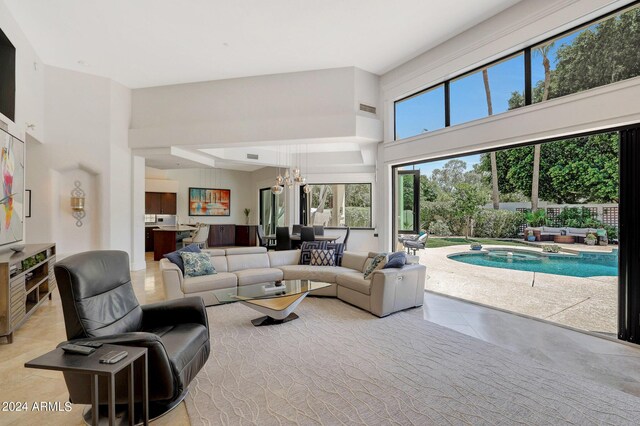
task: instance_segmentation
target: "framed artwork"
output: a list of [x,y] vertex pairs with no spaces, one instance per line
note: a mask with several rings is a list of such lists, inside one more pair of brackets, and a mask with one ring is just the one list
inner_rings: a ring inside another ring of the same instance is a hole
[[189,188],[189,216],[230,216],[230,189],[195,188]]

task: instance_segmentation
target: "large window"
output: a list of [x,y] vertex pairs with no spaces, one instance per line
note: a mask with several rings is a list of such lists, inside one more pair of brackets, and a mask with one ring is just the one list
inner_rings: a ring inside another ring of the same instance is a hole
[[451,119],[451,126],[507,111],[512,108],[510,100],[514,92],[523,92],[525,87],[524,74],[524,55],[520,54],[452,81],[450,85]]
[[444,88],[442,85],[429,90],[415,95],[409,98],[399,101],[395,105],[395,117],[396,115],[395,129],[396,139],[400,139],[418,135],[425,132],[440,129],[445,127]]
[[640,7],[634,7],[584,27],[531,48],[532,68],[532,99],[534,103],[613,83],[640,75]]
[[430,131],[475,120],[512,109],[602,86],[635,77],[640,75],[640,8],[638,4],[616,12],[511,55],[493,62],[477,70],[454,78],[395,102],[395,139],[402,139]]
[[311,192],[305,195],[306,209],[307,218],[306,223],[310,225],[323,225],[329,227],[371,228],[371,184],[365,183],[357,184],[310,184]]

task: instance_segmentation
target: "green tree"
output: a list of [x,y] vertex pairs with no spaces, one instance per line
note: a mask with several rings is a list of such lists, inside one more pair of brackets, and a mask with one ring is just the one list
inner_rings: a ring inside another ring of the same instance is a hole
[[481,208],[488,200],[485,193],[483,193],[477,185],[473,185],[465,182],[461,182],[456,185],[453,192],[453,201],[452,205],[453,211],[453,215],[464,220],[465,224],[465,238],[468,238],[473,231],[473,222],[475,215],[479,212]]

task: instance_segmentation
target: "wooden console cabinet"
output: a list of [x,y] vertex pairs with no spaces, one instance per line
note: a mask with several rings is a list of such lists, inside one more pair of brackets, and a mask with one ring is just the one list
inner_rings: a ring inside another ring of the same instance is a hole
[[211,247],[232,246],[236,245],[235,242],[235,229],[236,225],[230,224],[210,224],[208,246]]
[[22,252],[16,253],[9,251],[0,255],[0,336],[5,336],[10,344],[13,339],[13,332],[21,326],[37,308],[41,304],[47,299],[51,299],[51,292],[57,287],[54,272],[54,265],[56,261],[56,248],[54,243],[48,244],[27,244]]
[[257,246],[257,225],[235,225],[235,246]]

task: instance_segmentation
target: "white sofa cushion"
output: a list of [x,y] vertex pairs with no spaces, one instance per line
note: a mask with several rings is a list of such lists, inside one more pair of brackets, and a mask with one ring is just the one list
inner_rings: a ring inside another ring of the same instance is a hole
[[342,267],[347,268],[358,271],[363,272],[365,267],[365,263],[368,258],[368,253],[345,252],[342,261]]
[[572,236],[579,236],[586,237],[588,229],[589,228],[576,228],[568,227],[567,230],[567,235]]
[[332,283],[336,283],[336,279],[337,275],[353,272],[355,270],[338,266],[322,266],[300,265],[285,265],[278,267],[284,272],[284,279],[307,279],[313,281],[318,281]]
[[353,271],[343,274],[337,275],[336,279],[339,286],[342,286],[358,292],[364,294],[370,295],[371,289],[371,279],[364,279],[362,272],[358,271]]
[[270,251],[267,253],[269,258],[270,267],[278,267],[286,265],[298,265],[301,253],[300,250],[284,250],[280,251]]
[[185,294],[228,288],[233,288],[237,286],[238,280],[235,274],[224,272],[223,272],[212,275],[207,275],[194,277],[184,278],[182,285],[182,289]]
[[229,255],[226,256],[228,268],[229,272],[243,271],[249,269],[261,269],[270,268],[269,258],[266,252],[261,253]]
[[238,286],[248,285],[278,281],[283,279],[283,273],[280,269],[272,268],[255,268],[253,269],[247,269],[234,272],[238,279]]

